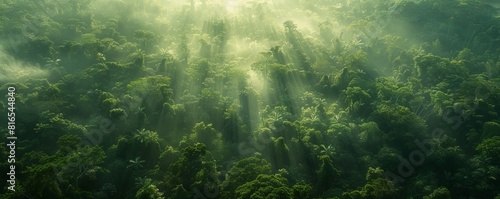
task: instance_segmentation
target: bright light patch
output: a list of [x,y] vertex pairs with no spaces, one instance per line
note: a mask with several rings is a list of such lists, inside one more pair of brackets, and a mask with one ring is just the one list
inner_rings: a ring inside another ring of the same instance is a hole
[[236,14],[238,12],[237,8],[238,4],[237,2],[229,1],[227,2],[226,3],[226,8],[228,12],[228,13],[232,14]]
[[247,74],[249,75],[250,83],[255,90],[260,94],[264,87],[264,82],[259,77],[255,71],[251,70],[249,70]]

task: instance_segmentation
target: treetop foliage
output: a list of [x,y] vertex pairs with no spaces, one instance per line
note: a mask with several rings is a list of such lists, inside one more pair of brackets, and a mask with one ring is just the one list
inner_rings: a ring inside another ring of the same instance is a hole
[[[12,120],[11,112],[15,113],[16,151],[16,192],[1,191],[0,198],[93,198],[97,199],[148,198],[335,198],[339,199],[396,198],[500,198],[500,119],[500,31],[499,4],[494,1],[465,0],[323,1],[248,0],[244,1],[200,0],[181,1],[161,0],[132,1],[128,0],[38,1],[17,0],[0,2],[0,94],[1,122]],[[10,155],[9,140],[1,140],[0,147],[2,158]],[[9,173],[10,162],[0,160],[0,172]],[[1,132],[9,132],[12,127],[0,126]],[[1,181],[2,189],[10,185],[7,181]]]

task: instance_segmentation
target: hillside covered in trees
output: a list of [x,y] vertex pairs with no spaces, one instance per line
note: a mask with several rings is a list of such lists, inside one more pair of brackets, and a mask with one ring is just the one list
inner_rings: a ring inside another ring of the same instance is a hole
[[[5,0],[0,2],[0,147],[1,199],[85,199],[212,199],[299,199],[314,198],[337,199],[500,199],[500,4],[493,0],[273,0],[269,1],[205,0]],[[10,137],[16,136],[14,149]]]

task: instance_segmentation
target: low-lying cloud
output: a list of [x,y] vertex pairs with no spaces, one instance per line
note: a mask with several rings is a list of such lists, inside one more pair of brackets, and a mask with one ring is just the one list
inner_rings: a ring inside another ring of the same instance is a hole
[[48,72],[42,69],[38,66],[35,66],[24,61],[15,59],[14,57],[10,55],[5,51],[3,46],[0,45],[0,85],[5,83],[22,81],[31,78],[39,78],[47,76]]

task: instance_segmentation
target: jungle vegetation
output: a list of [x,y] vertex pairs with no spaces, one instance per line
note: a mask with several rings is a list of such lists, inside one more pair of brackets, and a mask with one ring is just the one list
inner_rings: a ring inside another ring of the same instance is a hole
[[[16,192],[9,191],[5,180],[0,181],[0,198],[186,199],[191,198],[279,199],[284,198],[377,199],[385,198],[444,199],[474,199],[500,198],[500,31],[499,4],[492,0],[285,0],[260,1],[204,0],[175,1],[171,0],[2,0],[0,4],[0,131],[7,132],[7,87],[16,87],[15,104],[17,141]],[[9,173],[7,133],[0,140],[0,174]]]

